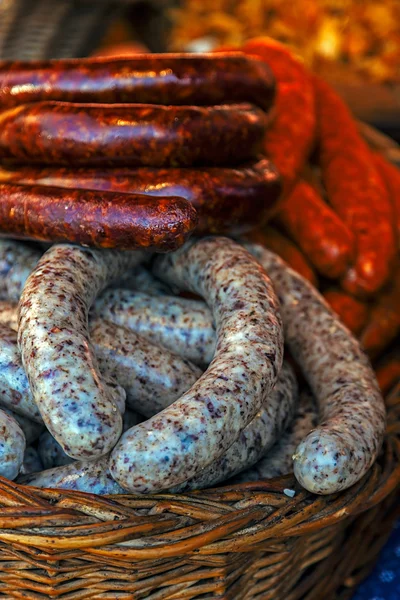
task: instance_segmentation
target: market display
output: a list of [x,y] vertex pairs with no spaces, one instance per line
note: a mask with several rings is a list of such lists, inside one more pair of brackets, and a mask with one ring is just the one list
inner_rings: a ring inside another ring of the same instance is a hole
[[364,141],[349,111],[328,85],[310,73],[282,44],[262,38],[246,42],[239,53],[225,48],[206,55],[141,55],[123,59],[91,59],[0,64],[0,233],[10,239],[0,239],[0,418],[6,430],[0,463],[0,475],[29,486],[64,488],[98,494],[181,493],[231,482],[257,481],[293,471],[301,487],[315,494],[335,494],[359,482],[377,460],[386,434],[386,412],[382,394],[391,390],[400,375],[398,349],[399,321],[398,212],[400,175]]

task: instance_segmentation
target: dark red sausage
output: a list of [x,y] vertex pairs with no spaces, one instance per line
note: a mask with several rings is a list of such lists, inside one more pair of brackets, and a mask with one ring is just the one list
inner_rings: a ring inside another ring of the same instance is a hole
[[273,101],[275,85],[274,78],[268,65],[237,52],[226,55],[202,54],[145,54],[128,58],[115,58],[75,59],[20,62],[6,61],[0,62],[0,106],[6,107],[45,100],[60,100],[75,102],[116,103],[143,103],[173,105],[206,105],[250,102],[268,111]]
[[330,289],[323,293],[324,298],[339,317],[343,324],[355,335],[359,334],[367,321],[369,312],[368,305],[339,289]]
[[374,156],[375,164],[385,184],[391,200],[394,213],[395,213],[395,224],[397,236],[397,243],[400,248],[400,169],[389,162],[379,153],[375,151]]
[[0,170],[0,180],[26,184],[37,184],[76,189],[87,189],[125,192],[158,196],[178,196],[189,200],[196,209],[199,217],[198,233],[219,233],[240,234],[260,225],[268,219],[277,204],[281,189],[280,178],[273,164],[266,158],[257,162],[241,168],[201,168],[197,169],[183,168],[157,169],[144,167],[136,169],[123,168],[117,169],[49,169],[39,169],[23,167],[12,171]]
[[0,184],[0,234],[16,238],[58,242],[72,242],[91,247],[112,248],[131,250],[142,248],[162,252],[174,250],[182,245],[196,226],[197,218],[195,209],[185,199],[173,197],[165,198],[84,190],[70,190],[52,187],[5,184]]
[[268,121],[267,115],[260,109],[248,104],[205,107],[186,106],[180,107],[149,105],[127,105],[77,104],[61,102],[42,102],[34,104],[22,105],[0,113],[0,158],[8,162],[80,166],[131,166],[171,167],[199,165],[233,165],[256,157],[261,148]]
[[382,394],[386,395],[393,388],[396,383],[400,382],[400,340],[398,340],[397,347],[387,354],[385,353],[383,357],[377,364],[375,369],[376,371],[376,375]]

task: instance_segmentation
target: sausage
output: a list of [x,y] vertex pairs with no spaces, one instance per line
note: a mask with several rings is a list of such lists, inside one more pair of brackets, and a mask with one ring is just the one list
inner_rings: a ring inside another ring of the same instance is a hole
[[276,220],[286,233],[300,248],[317,271],[325,277],[335,279],[345,274],[355,256],[355,243],[353,234],[342,222],[332,209],[327,205],[317,191],[310,183],[300,180],[294,187],[291,193],[284,199],[276,216]]
[[32,446],[28,446],[25,451],[23,462],[20,471],[20,475],[27,475],[31,473],[35,473],[43,470],[43,465],[41,461],[37,450]]
[[145,104],[122,105],[108,104],[76,104],[61,102],[40,102],[36,104],[21,105],[0,113],[0,159],[9,164],[18,163],[79,166],[184,167],[196,165],[234,165],[257,157],[262,147],[262,143],[268,123],[268,117],[262,110],[248,104],[203,107],[189,106],[176,107]]
[[0,408],[0,476],[12,480],[16,478],[20,470],[23,461],[26,444],[24,434],[20,426],[14,418]]
[[3,326],[3,325],[8,327],[17,332],[18,326],[17,304],[15,302],[5,301],[0,301],[0,325]]
[[383,395],[388,394],[395,385],[396,383],[400,381],[400,351],[399,340],[397,340],[394,350],[382,357],[376,365],[375,369],[378,382]]
[[120,278],[123,273],[143,260],[143,252],[134,252],[96,251],[69,245],[54,245],[45,253],[26,283],[20,300],[18,338],[23,363],[35,401],[48,429],[61,445],[66,453],[73,458],[95,459],[105,454],[115,445],[122,431],[122,418],[110,390],[106,388],[101,378],[88,334],[88,310],[100,291]]
[[307,259],[297,247],[297,246],[277,230],[271,227],[266,227],[265,229],[252,232],[245,238],[252,242],[260,244],[279,255],[289,266],[308,280],[315,286],[317,286],[317,278],[312,268]]
[[252,59],[238,52],[225,55],[199,54],[147,54],[126,58],[67,59],[54,61],[1,61],[0,66],[0,106],[7,107],[44,100],[64,100],[72,102],[117,103],[142,103],[172,105],[209,105],[248,101],[268,111],[273,102],[275,83],[270,68],[260,61]]
[[65,188],[121,192],[166,197],[173,196],[182,197],[191,202],[199,215],[198,233],[226,233],[238,235],[267,220],[274,212],[281,193],[281,180],[276,168],[270,160],[263,158],[244,166],[233,168],[222,167],[176,168],[117,168],[113,169],[95,168],[34,168],[24,166],[12,169],[0,169],[0,181],[12,183],[45,185]]
[[385,288],[377,299],[375,303],[371,308],[368,321],[360,336],[360,341],[367,354],[372,358],[376,358],[396,337],[400,331],[400,264],[392,275],[390,285]]
[[[38,445],[38,452],[43,466],[41,470],[45,469],[49,469],[66,465],[74,462],[63,450],[59,443],[54,439],[48,431],[45,431],[40,437]],[[141,420],[140,416],[132,411],[127,410],[123,417],[123,432],[138,424]]]
[[154,273],[167,283],[202,296],[212,310],[217,330],[217,350],[211,365],[189,391],[159,414],[126,432],[112,452],[110,458],[110,471],[115,480],[126,489],[146,493],[175,486],[191,478],[221,456],[255,415],[275,385],[282,363],[283,341],[281,324],[277,300],[270,281],[256,261],[241,247],[229,239],[208,237],[186,245],[182,250],[155,261]]
[[357,256],[354,264],[342,279],[342,287],[350,294],[361,297],[375,294],[389,280],[396,254],[396,243],[393,224],[394,220],[393,211],[387,191],[374,164],[372,152],[362,138],[348,108],[334,91],[321,79],[314,77],[319,135],[318,141],[319,147],[318,159],[321,167],[322,178],[330,203],[341,219],[355,235]]
[[163,252],[173,250],[182,245],[196,226],[197,216],[194,208],[183,198],[157,198],[148,196],[84,190],[71,190],[52,187],[9,184],[0,184],[0,234],[21,238],[53,242],[71,242],[86,246],[131,250],[142,248]]
[[263,479],[269,479],[287,474],[293,470],[293,464],[292,457],[298,445],[310,432],[318,423],[318,413],[315,401],[309,390],[303,390],[300,395],[299,402],[294,418],[288,429],[265,456],[252,467],[237,475],[232,482],[237,483],[256,481]]
[[323,295],[324,299],[338,316],[343,324],[355,335],[359,334],[368,320],[369,308],[367,304],[359,300],[339,289],[328,289]]
[[386,186],[392,205],[393,210],[395,217],[395,222],[398,246],[400,245],[400,173],[398,168],[389,162],[379,153],[375,151],[374,156],[375,165]]
[[94,348],[101,372],[112,374],[126,391],[128,406],[147,417],[152,416],[162,410],[177,399],[192,386],[201,375],[202,371],[187,361],[161,347],[149,342],[132,331],[108,322],[99,320],[93,322],[90,329],[91,341]]
[[270,396],[254,418],[240,434],[238,438],[222,456],[203,470],[196,476],[172,491],[174,492],[205,488],[223,481],[256,463],[273,445],[279,438],[281,434],[293,419],[298,394],[296,376],[288,363],[284,363],[275,387]]
[[[42,253],[39,249],[30,247],[20,242],[13,240],[0,239],[0,300],[6,300],[14,302],[18,301],[24,284],[28,276],[36,265]],[[7,219],[10,219],[10,215],[7,215]],[[2,197],[0,204],[4,201]]]
[[283,179],[284,191],[284,197],[288,194],[300,174],[312,149],[315,140],[316,126],[314,92],[311,78],[304,66],[299,62],[283,44],[269,38],[259,38],[246,42],[242,49],[245,53],[259,58],[270,66],[278,85],[275,103],[275,118],[265,137],[264,152],[275,164]]
[[[170,294],[171,292],[165,284],[156,278],[154,276],[149,270],[141,265],[138,266],[123,275],[123,276],[119,281],[115,283],[115,287],[120,287],[127,289],[137,290],[146,294],[157,296]],[[0,320],[1,318],[1,302],[0,304]]]
[[159,344],[189,361],[201,367],[206,367],[211,361],[214,355],[216,342],[215,329],[212,316],[204,302],[171,296],[161,296],[154,297],[143,293],[125,289],[109,289],[96,302],[94,308],[94,316],[132,330],[137,334],[155,344]]
[[104,457],[95,461],[75,461],[69,464],[40,472],[21,476],[17,479],[19,484],[42,488],[51,488],[66,489],[85,492],[98,495],[111,494],[125,494],[126,492],[112,478],[108,470],[107,463],[108,457]]
[[20,427],[24,435],[27,445],[29,445],[36,441],[44,430],[44,426],[34,421],[11,410],[2,404],[1,403],[0,409],[16,421]]
[[285,333],[285,340],[292,355],[300,367],[317,400],[322,422],[299,445],[293,458],[295,475],[301,485],[311,492],[319,494],[335,493],[352,485],[364,475],[376,460],[385,435],[386,419],[385,406],[374,374],[367,358],[357,342],[340,322],[316,290],[306,281],[288,267],[275,255],[260,246],[245,245],[255,255],[271,278],[279,298]]

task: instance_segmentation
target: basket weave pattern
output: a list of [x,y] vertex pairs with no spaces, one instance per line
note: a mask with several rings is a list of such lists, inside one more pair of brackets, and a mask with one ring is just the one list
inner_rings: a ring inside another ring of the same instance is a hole
[[[292,475],[270,480],[204,490],[184,495],[160,494],[153,496],[130,495],[105,497],[63,490],[37,490],[0,479],[0,599],[11,598],[41,600],[45,598],[115,600],[182,600],[187,599],[262,600],[309,600],[349,598],[353,587],[364,577],[387,538],[399,510],[397,488],[400,482],[400,383],[387,398],[388,414],[387,436],[380,460],[360,482],[345,492],[322,498],[301,490]],[[293,499],[284,493],[285,488],[297,490]]]

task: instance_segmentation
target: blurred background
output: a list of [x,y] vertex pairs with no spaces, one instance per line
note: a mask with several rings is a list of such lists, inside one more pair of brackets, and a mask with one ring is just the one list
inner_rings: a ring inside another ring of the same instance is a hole
[[307,0],[82,0],[0,0],[0,57],[10,59],[78,57],[99,54],[126,54],[139,51],[206,51],[222,45],[237,46],[256,35],[268,35],[285,43],[313,69],[331,82],[350,105],[357,116],[400,141],[400,0],[321,0],[314,2]]

